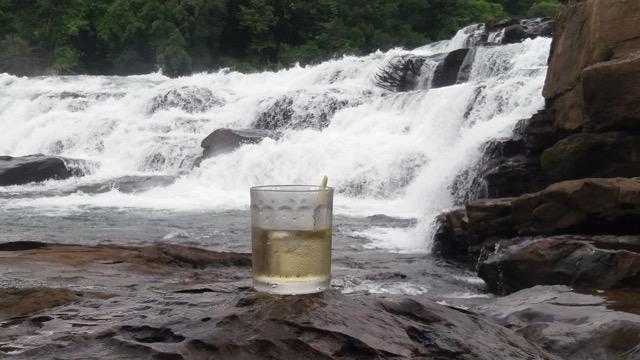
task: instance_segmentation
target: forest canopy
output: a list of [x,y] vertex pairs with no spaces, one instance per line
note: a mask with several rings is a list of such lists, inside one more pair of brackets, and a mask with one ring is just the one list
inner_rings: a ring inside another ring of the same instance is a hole
[[117,74],[122,75],[148,73],[161,69],[166,75],[175,76],[226,67],[242,71],[283,68],[296,64],[312,64],[345,54],[360,55],[396,47],[410,48],[452,36],[456,30],[467,25],[505,17],[517,18],[555,16],[564,6],[557,0],[0,0],[0,71],[20,75],[39,75],[47,73]]

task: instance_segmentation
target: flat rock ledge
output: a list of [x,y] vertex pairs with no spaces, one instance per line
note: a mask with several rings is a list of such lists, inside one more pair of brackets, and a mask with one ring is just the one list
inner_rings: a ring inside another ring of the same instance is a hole
[[146,247],[51,245],[35,242],[0,244],[0,266],[3,270],[0,280],[0,356],[15,359],[210,359],[402,359],[406,358],[449,359],[559,359],[515,332],[481,315],[439,304],[425,297],[356,294],[346,295],[334,289],[319,294],[294,296],[279,296],[257,293],[250,288],[250,258],[248,254],[223,253],[176,245],[162,244]]

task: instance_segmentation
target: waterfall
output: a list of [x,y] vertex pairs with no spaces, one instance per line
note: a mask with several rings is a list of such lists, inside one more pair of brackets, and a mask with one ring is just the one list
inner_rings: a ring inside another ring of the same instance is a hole
[[[87,160],[91,170],[87,176],[57,181],[0,188],[0,207],[8,211],[27,208],[46,213],[67,209],[132,208],[174,211],[248,209],[248,187],[263,184],[317,184],[327,174],[330,186],[336,187],[335,215],[360,218],[376,215],[417,220],[415,228],[369,227],[353,233],[370,239],[370,247],[402,251],[428,251],[434,216],[454,206],[453,182],[459,173],[475,164],[481,156],[480,149],[487,140],[508,136],[518,120],[528,117],[543,107],[542,91],[551,39],[541,38],[503,46],[481,47],[476,49],[468,82],[440,88],[391,93],[374,86],[374,76],[381,66],[402,55],[431,55],[473,45],[478,28],[465,28],[452,39],[411,50],[396,49],[360,57],[347,56],[314,66],[298,67],[280,71],[245,74],[224,70],[172,79],[159,73],[130,77],[98,76],[17,77],[0,73],[0,155],[19,156],[40,153]],[[282,137],[240,147],[237,151],[203,160],[198,168],[193,165],[201,152],[200,141],[216,128],[252,128],[269,119],[277,119]],[[130,176],[161,176],[176,178],[175,182],[134,192],[120,191],[117,186],[105,192],[90,193],[80,190],[83,185]]]

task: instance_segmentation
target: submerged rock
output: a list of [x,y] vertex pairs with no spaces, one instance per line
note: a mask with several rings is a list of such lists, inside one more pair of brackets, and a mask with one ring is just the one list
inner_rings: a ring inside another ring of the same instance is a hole
[[162,110],[169,110],[175,108],[180,109],[188,113],[199,113],[207,111],[214,107],[220,106],[224,104],[224,100],[214,95],[212,91],[204,87],[188,86],[172,89],[163,94],[155,96],[152,100],[148,110],[149,114],[152,114]]
[[53,156],[48,156],[40,154],[20,157],[0,156],[0,186],[19,185],[35,182],[41,182],[47,180],[61,180],[69,178],[73,176],[83,176],[85,173],[86,163],[82,160]]

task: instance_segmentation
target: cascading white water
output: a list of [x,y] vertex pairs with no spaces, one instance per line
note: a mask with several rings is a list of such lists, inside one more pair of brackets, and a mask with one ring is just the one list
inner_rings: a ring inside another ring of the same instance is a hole
[[[337,192],[334,204],[336,215],[359,217],[382,214],[392,217],[418,219],[418,226],[410,228],[373,227],[356,231],[353,235],[369,239],[369,247],[405,252],[428,251],[431,234],[430,224],[437,214],[453,206],[452,184],[457,174],[479,161],[481,145],[488,140],[508,135],[518,120],[528,117],[543,106],[542,92],[550,39],[540,38],[517,44],[477,49],[469,82],[443,88],[392,94],[373,86],[373,75],[393,57],[407,54],[428,55],[465,46],[464,33],[459,33],[454,40],[420,48],[412,52],[398,49],[362,57],[346,57],[310,67],[252,74],[223,71],[173,79],[157,74],[126,77],[87,76],[22,78],[0,73],[0,155],[20,156],[37,153],[52,154],[89,160],[94,166],[90,175],[66,180],[0,188],[0,193],[38,192],[53,189],[73,189],[80,185],[130,175],[159,174],[180,176],[174,184],[135,193],[124,193],[114,189],[106,193],[88,194],[78,191],[62,196],[0,197],[0,207],[7,209],[35,208],[42,213],[99,207],[164,209],[174,211],[206,209],[219,210],[248,208],[248,187],[261,184],[290,183],[317,184],[326,173]],[[282,98],[289,99],[293,113],[318,117],[333,112],[326,109],[337,102],[343,104],[330,118],[330,124],[322,130],[294,128],[286,130],[282,138],[244,146],[231,153],[204,160],[199,167],[190,169],[194,159],[201,154],[200,141],[216,128],[250,128],[258,117]],[[199,101],[193,109],[181,102],[186,97],[195,97]]]

